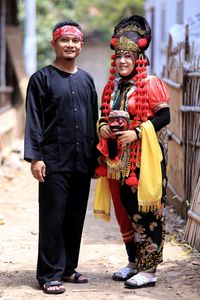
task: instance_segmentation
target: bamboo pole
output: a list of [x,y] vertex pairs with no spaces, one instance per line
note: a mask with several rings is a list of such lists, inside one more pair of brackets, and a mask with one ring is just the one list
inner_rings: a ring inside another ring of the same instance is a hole
[[200,106],[193,106],[184,105],[180,106],[180,111],[183,112],[187,112],[200,113]]

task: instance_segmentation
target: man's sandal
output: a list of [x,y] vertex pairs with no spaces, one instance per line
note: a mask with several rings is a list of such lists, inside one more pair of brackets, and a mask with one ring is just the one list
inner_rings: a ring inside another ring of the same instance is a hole
[[125,281],[130,278],[134,275],[137,274],[137,270],[135,269],[133,269],[129,267],[125,267],[123,268],[122,268],[113,274],[112,278],[114,279],[112,280],[119,281]]
[[[76,271],[71,275],[69,276],[63,276],[63,278],[62,278],[64,282],[72,283],[81,284],[88,283],[88,279],[86,278],[80,273]],[[84,278],[81,278],[82,277]]]
[[146,287],[155,286],[156,280],[157,282],[157,277],[155,276],[149,277],[138,273],[138,274],[133,276],[133,277],[129,279],[124,283],[124,287],[126,288],[133,289],[142,288]]
[[[49,294],[61,294],[65,292],[66,290],[63,286],[63,282],[61,281],[50,281],[48,282],[44,283],[46,284],[41,285],[41,287],[44,293]],[[50,288],[53,287],[53,289]]]

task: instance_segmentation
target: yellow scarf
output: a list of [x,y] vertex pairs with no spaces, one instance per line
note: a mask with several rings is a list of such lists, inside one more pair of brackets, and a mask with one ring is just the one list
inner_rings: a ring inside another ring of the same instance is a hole
[[161,204],[162,188],[162,181],[161,162],[163,158],[160,146],[158,142],[157,136],[150,120],[141,124],[142,132],[142,141],[141,158],[140,175],[138,189],[138,207],[140,211],[147,212],[153,209],[159,209]]
[[110,192],[109,185],[107,177],[101,177],[97,179],[96,188],[94,198],[93,209],[95,217],[95,218],[102,219],[106,221],[110,221],[110,209],[111,205]]
[[[159,143],[153,126],[151,122],[147,120],[147,122],[141,124],[142,132],[141,160],[140,169],[140,175],[138,187],[138,205],[139,211],[147,212],[153,209],[159,209],[161,204],[162,188],[162,183],[161,162],[163,158]],[[107,177],[101,177],[97,179],[95,194],[94,197],[93,209],[95,218],[102,219],[106,221],[110,221],[110,214],[111,200],[108,180]]]

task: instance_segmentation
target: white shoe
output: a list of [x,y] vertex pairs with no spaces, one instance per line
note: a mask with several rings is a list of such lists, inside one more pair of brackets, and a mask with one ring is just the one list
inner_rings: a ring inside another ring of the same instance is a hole
[[135,269],[129,268],[131,267],[124,267],[122,268],[113,274],[113,280],[118,281],[125,281],[130,278],[134,275],[137,274],[137,270]]
[[157,280],[157,278],[154,273],[148,273],[140,272],[136,275],[135,275],[129,279],[124,283],[125,288],[135,289],[138,288],[153,286],[155,286],[155,284]]

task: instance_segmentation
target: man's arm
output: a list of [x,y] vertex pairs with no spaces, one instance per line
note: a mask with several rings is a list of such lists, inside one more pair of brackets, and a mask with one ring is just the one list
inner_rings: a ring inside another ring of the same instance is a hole
[[26,103],[26,117],[25,132],[24,159],[29,162],[31,162],[31,170],[33,177],[43,183],[46,173],[46,167],[43,161],[43,157],[41,149],[41,142],[43,138],[43,114],[42,99],[43,91],[41,90],[41,86],[39,78],[31,76],[27,90]]

